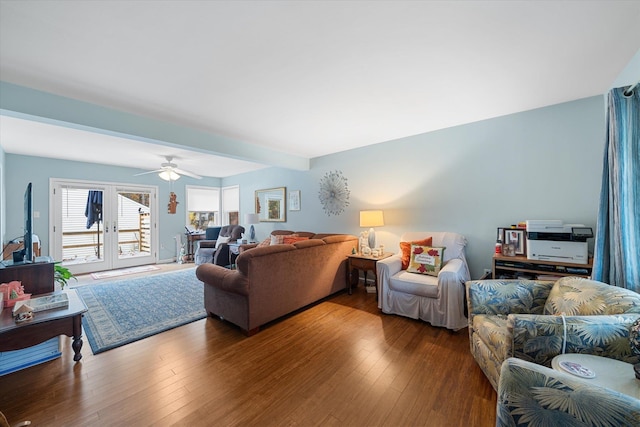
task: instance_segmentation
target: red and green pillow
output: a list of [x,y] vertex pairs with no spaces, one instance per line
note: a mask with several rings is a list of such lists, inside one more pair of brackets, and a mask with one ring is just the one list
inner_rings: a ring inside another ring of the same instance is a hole
[[411,249],[409,265],[406,272],[409,272],[437,276],[441,269],[442,268],[443,260],[444,247],[435,247],[419,245],[411,245]]
[[402,259],[402,270],[406,270],[409,265],[411,254],[411,246],[413,245],[432,246],[432,237],[428,237],[421,240],[409,242],[400,242],[400,248],[402,252],[401,261]]

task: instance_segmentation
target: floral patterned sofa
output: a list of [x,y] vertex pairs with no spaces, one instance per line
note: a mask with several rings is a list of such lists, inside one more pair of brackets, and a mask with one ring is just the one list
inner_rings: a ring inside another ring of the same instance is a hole
[[496,427],[533,426],[596,426],[600,427],[635,426],[640,425],[640,400],[603,387],[585,383],[568,373],[561,372],[516,358],[508,358],[502,365],[497,398]]
[[566,277],[557,281],[517,280],[488,280],[468,281],[466,285],[471,353],[493,386],[497,391],[501,365],[507,358],[514,357],[549,367],[553,358],[562,353],[583,353],[608,357],[636,364],[640,358],[632,353],[629,343],[629,329],[632,323],[640,317],[640,295],[629,290],[578,277]]

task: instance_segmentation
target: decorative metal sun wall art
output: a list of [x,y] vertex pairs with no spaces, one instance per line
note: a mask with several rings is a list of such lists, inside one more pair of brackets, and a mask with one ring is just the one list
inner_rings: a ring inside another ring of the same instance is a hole
[[328,216],[341,214],[349,203],[350,192],[347,185],[347,180],[340,171],[327,172],[320,182],[319,198],[325,212]]

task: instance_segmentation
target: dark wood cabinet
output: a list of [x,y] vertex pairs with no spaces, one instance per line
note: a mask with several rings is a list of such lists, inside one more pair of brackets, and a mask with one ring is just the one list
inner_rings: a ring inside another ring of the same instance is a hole
[[24,288],[25,293],[30,293],[34,295],[52,292],[54,291],[54,263],[50,262],[38,262],[34,263],[15,265],[10,265],[0,269],[0,283],[7,283],[16,280],[21,282]]

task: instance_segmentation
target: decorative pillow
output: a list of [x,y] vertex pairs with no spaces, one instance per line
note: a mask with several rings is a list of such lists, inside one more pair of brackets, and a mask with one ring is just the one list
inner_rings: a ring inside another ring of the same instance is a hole
[[286,244],[292,244],[296,242],[309,239],[309,237],[304,237],[289,235],[285,235],[284,238],[283,243]]
[[436,247],[417,245],[411,245],[411,252],[409,265],[407,269],[407,272],[432,275],[433,276],[437,276],[442,266],[443,255],[445,248],[443,247]]
[[230,237],[225,237],[219,236],[216,241],[216,243],[215,248],[217,249],[220,245],[224,243],[228,243],[230,239]]
[[292,234],[284,235],[271,235],[271,239],[270,244],[273,245],[279,244],[283,244],[286,237],[299,237],[299,235],[294,233]]
[[408,268],[411,254],[411,245],[416,244],[414,245],[432,246],[432,237],[428,237],[422,240],[410,242],[400,242],[400,248],[402,252],[401,261],[402,259],[402,270],[406,270]]
[[266,238],[266,239],[259,243],[256,247],[262,247],[269,246],[271,242],[271,238]]

